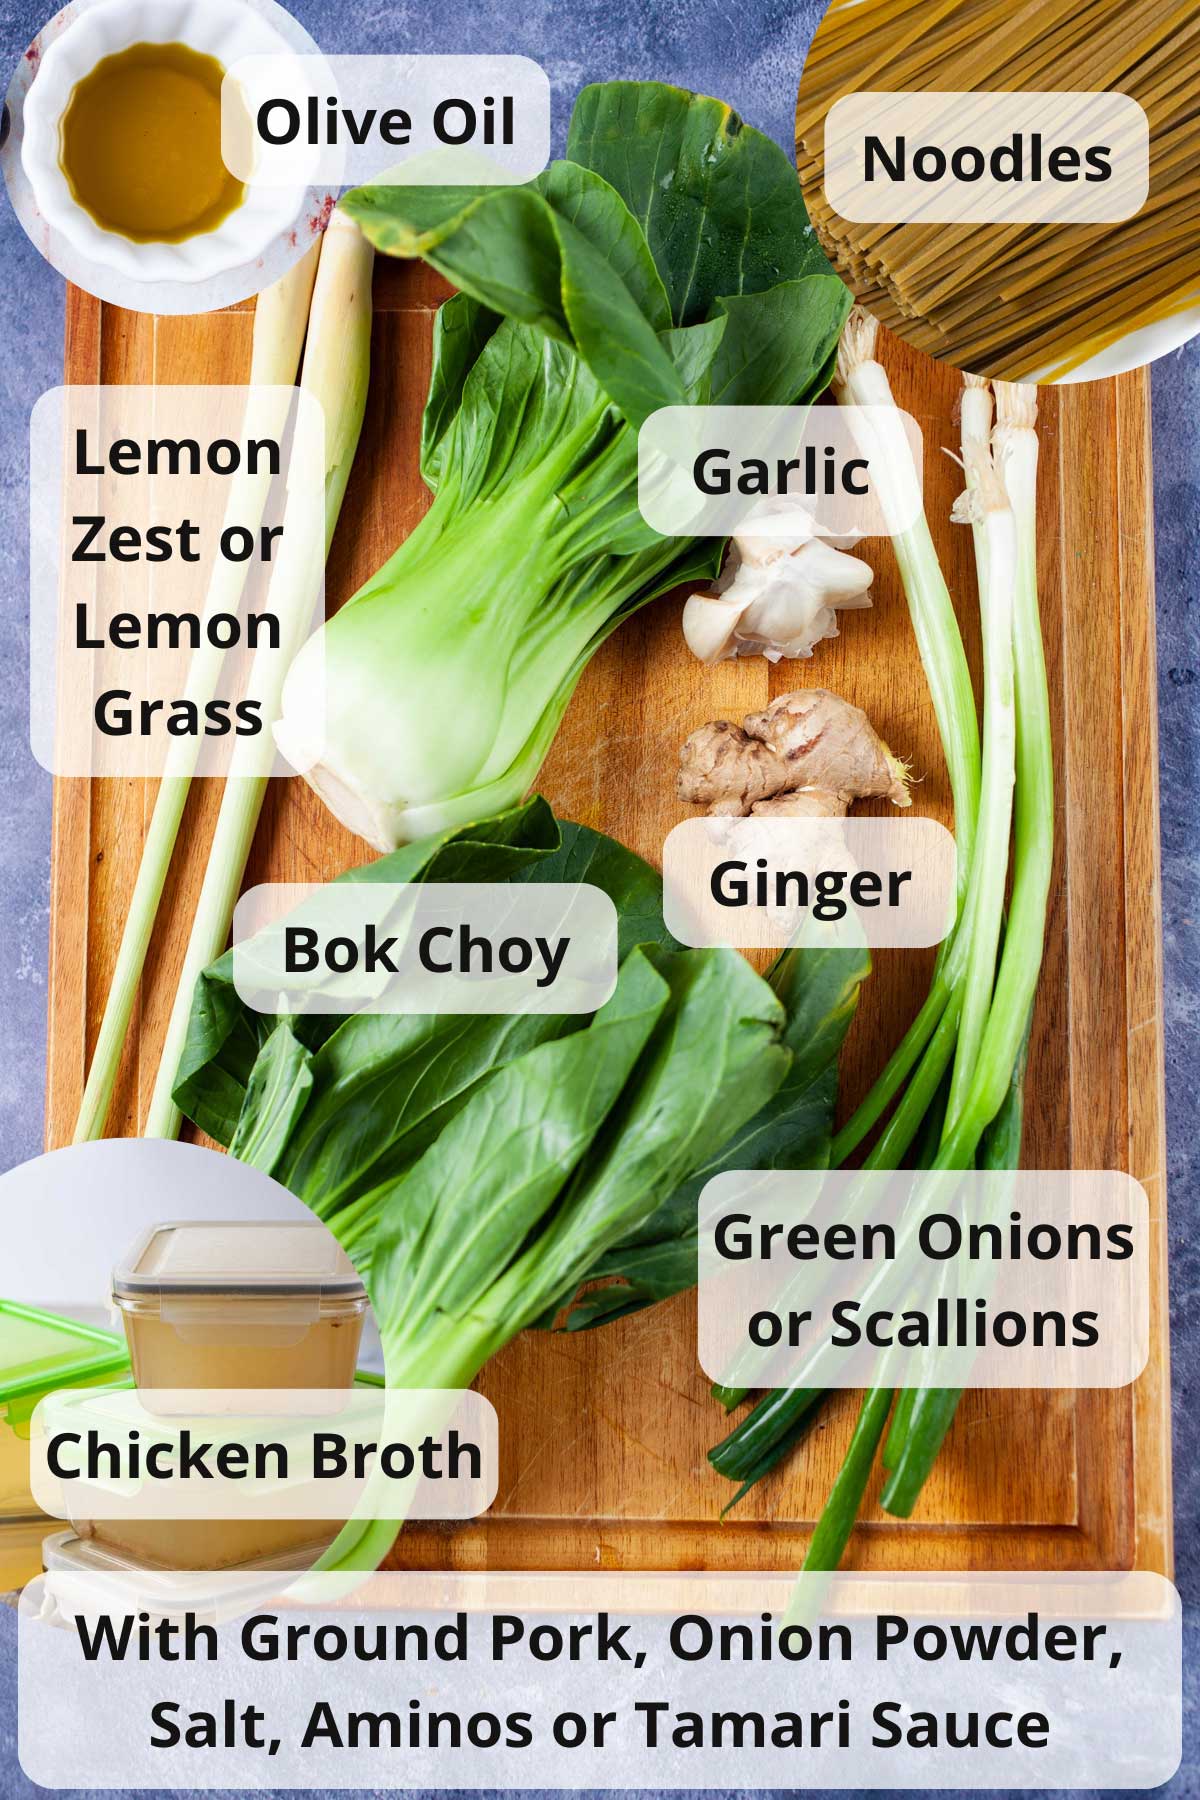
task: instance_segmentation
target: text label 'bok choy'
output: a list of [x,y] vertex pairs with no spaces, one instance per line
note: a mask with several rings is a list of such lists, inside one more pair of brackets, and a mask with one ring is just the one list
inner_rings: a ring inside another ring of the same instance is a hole
[[655,83],[608,83],[584,89],[574,110],[566,156],[528,186],[490,189],[373,187],[353,191],[342,203],[380,253],[426,260],[460,290],[438,313],[420,464],[435,498],[427,515],[387,563],[300,653],[287,680],[277,741],[344,823],[382,850],[514,805],[532,785],[583,667],[608,634],[634,609],[679,583],[715,577],[724,547],[718,541],[660,537],[643,521],[637,506],[637,429],[652,411],[671,404],[801,404],[826,388],[850,296],[829,269],[809,227],[795,173],[783,151],[718,101]]

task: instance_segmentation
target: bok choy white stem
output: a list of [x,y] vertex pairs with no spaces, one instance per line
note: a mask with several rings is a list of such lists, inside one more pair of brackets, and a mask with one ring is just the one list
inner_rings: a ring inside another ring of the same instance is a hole
[[[809,231],[794,173],[781,149],[718,101],[661,84],[614,82],[583,90],[572,117],[567,156],[523,188],[408,188],[375,183],[342,202],[383,254],[425,260],[459,290],[438,312],[431,381],[422,429],[421,470],[434,502],[392,557],[301,652],[288,675],[276,741],[343,823],[383,852],[513,807],[528,793],[586,663],[624,618],[660,593],[717,575],[719,542],[658,533],[638,509],[638,430],[662,406],[796,404],[824,392],[849,299]],[[329,715],[319,743],[313,728],[313,698],[324,666]]]

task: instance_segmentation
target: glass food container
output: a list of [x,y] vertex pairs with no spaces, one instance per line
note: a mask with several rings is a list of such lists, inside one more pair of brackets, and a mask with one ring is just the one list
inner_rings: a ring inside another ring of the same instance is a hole
[[[257,1604],[275,1603],[286,1590],[289,1576],[306,1573],[321,1548],[266,1557],[252,1566],[211,1572],[208,1582],[197,1582],[196,1573],[142,1567],[129,1557],[63,1529],[42,1539],[38,1561],[46,1576],[41,1616],[68,1622],[78,1616],[94,1620],[104,1611],[126,1613],[134,1603],[153,1617],[180,1618],[185,1612],[198,1622],[217,1624],[241,1617]],[[131,1594],[130,1577],[141,1576]]]
[[[75,1539],[128,1568],[155,1570],[225,1571],[279,1566],[278,1558],[294,1557],[296,1567],[309,1568],[341,1528],[344,1520],[308,1517],[278,1518],[274,1494],[265,1491],[249,1517],[227,1518],[216,1512],[201,1518],[114,1516],[97,1515],[96,1494],[113,1485],[106,1477],[84,1478],[63,1486],[63,1495]],[[122,1390],[115,1388],[86,1407],[87,1427],[120,1441],[128,1427],[130,1414],[119,1405]],[[290,1427],[286,1421],[272,1424],[271,1437],[287,1442]],[[294,1483],[283,1479],[281,1488],[304,1485],[299,1476]],[[369,1377],[356,1377],[356,1383],[375,1386]],[[144,1488],[153,1506],[153,1484]],[[172,1435],[168,1426],[164,1435],[168,1443]]]
[[321,1221],[183,1222],[157,1225],[144,1235],[113,1272],[112,1299],[122,1314],[135,1380],[140,1389],[338,1388],[352,1385],[367,1302],[366,1291],[349,1258]]
[[18,1517],[42,1518],[29,1486],[29,1438],[34,1408],[45,1395],[59,1389],[91,1387],[127,1374],[129,1359],[125,1346],[113,1334],[10,1301],[0,1301],[0,1521]]
[[309,1570],[338,1533],[342,1522],[313,1519],[210,1519],[194,1520],[166,1519],[119,1519],[73,1520],[76,1544],[87,1545],[125,1569],[220,1571],[285,1566]]
[[[170,1571],[229,1571],[271,1568],[309,1569],[342,1528],[343,1520],[308,1518],[279,1519],[271,1516],[271,1497],[264,1495],[261,1516],[233,1519],[215,1516],[199,1519],[89,1517],[90,1485],[84,1482],[64,1489],[70,1508],[72,1543],[99,1559],[109,1558],[113,1567]],[[355,1386],[381,1388],[384,1384],[380,1377],[360,1370],[354,1377]],[[89,1407],[88,1420],[94,1423],[104,1412],[103,1402],[98,1410]]]

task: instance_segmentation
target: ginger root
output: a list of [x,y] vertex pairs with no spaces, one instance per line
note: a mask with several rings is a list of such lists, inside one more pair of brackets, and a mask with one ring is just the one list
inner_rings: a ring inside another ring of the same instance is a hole
[[907,771],[875,731],[865,712],[827,690],[813,689],[781,695],[762,712],[746,716],[741,726],[718,719],[693,732],[682,748],[677,788],[680,799],[703,806],[714,816],[773,816],[844,817],[854,800],[883,796],[899,808],[910,805]]

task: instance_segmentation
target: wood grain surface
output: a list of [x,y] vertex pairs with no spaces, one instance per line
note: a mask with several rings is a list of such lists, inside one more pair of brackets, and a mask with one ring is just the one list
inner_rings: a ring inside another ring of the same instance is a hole
[[[1127,1169],[1147,1185],[1155,1224],[1151,1359],[1135,1388],[1108,1393],[969,1393],[913,1521],[888,1520],[871,1501],[850,1549],[851,1567],[1170,1569],[1170,1466],[1149,379],[1142,373],[1043,395],[1041,417],[1040,579],[1056,745],[1058,852],[1046,961],[1030,1059],[1025,1167]],[[487,1518],[464,1526],[411,1528],[400,1537],[396,1561],[422,1567],[735,1569],[796,1567],[846,1442],[855,1398],[842,1395],[801,1453],[720,1523],[730,1490],[704,1460],[724,1421],[695,1362],[694,1300],[686,1297],[588,1335],[525,1334],[486,1370],[480,1384],[498,1408],[501,1430],[500,1496]],[[622,627],[586,671],[538,786],[561,813],[612,833],[653,861],[684,810],[674,798],[675,757],[687,732],[711,717],[738,717],[792,686],[826,685],[862,706],[916,775],[915,810],[950,823],[948,792],[931,709],[889,547],[875,542],[866,551],[877,572],[873,611],[847,615],[843,635],[806,663],[698,665],[682,646],[677,599],[660,601]],[[56,782],[53,850],[47,1145],[68,1143],[154,796],[144,781]],[[387,264],[377,272],[371,408],[329,568],[328,606],[344,600],[412,528],[427,503],[415,462],[433,313],[446,288],[423,266]],[[249,369],[251,310],[161,320],[121,311],[70,290],[65,361],[70,382],[243,382]],[[199,782],[190,802],[109,1120],[110,1134],[135,1134],[144,1113],[219,797],[216,782]],[[925,432],[927,508],[977,673],[979,657],[969,532],[947,522],[960,475],[940,447],[955,444],[956,375],[889,340],[884,351],[897,395]],[[273,782],[246,880],[324,880],[368,856],[300,780]],[[842,1107],[853,1104],[919,1002],[929,965],[921,954],[879,952],[843,1060]]]

